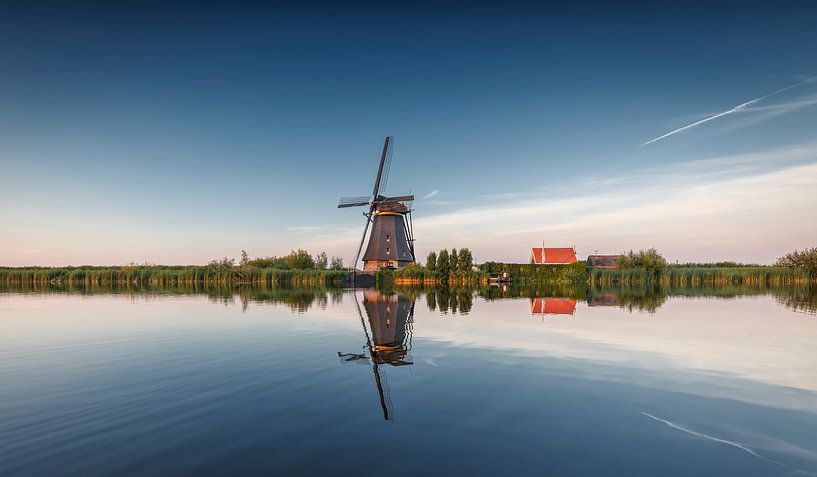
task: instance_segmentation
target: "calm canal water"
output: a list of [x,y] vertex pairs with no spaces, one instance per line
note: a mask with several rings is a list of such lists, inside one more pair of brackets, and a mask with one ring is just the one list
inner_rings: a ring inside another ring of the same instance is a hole
[[383,294],[375,291],[245,290],[87,292],[2,291],[0,300],[0,476],[339,475],[487,475],[768,476],[817,475],[817,320],[814,296],[807,290],[756,292],[638,293],[610,290],[587,293],[491,289]]

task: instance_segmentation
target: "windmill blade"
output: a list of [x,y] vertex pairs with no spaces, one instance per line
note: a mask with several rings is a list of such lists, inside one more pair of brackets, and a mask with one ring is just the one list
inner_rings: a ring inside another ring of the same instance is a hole
[[402,196],[387,197],[382,200],[384,201],[401,202],[411,202],[415,200],[415,196],[411,195],[404,195]]
[[391,410],[392,406],[389,387],[386,378],[385,373],[381,374],[379,367],[373,360],[373,372],[376,386],[379,396],[380,403],[384,418],[384,420],[389,421],[393,419]]
[[390,140],[389,147],[387,153],[383,171],[381,175],[381,181],[379,189],[379,194],[384,194],[387,188],[394,150],[394,140],[393,136],[390,136]]
[[338,208],[343,208],[363,206],[370,205],[370,198],[367,196],[359,196],[357,197],[342,197],[339,199]]
[[355,259],[352,265],[353,268],[356,268],[360,255],[365,240],[369,225],[371,221],[371,213],[366,215],[366,219],[367,217],[366,223],[362,237],[356,254]]
[[[385,183],[388,179],[388,173],[390,169],[391,161],[393,153],[393,144],[394,138],[390,136],[385,138],[385,140],[380,162],[373,190],[372,196],[377,198],[381,190],[385,190]],[[384,176],[386,180],[383,180]]]

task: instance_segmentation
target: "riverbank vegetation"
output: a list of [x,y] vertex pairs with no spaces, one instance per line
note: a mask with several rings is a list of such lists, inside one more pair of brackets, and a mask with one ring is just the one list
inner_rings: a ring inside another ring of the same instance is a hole
[[[775,286],[817,283],[817,248],[791,252],[783,256],[772,266],[726,262],[671,264],[655,249],[628,252],[620,257],[618,269],[588,268],[584,261],[565,265],[545,265],[491,262],[475,265],[471,251],[466,248],[430,252],[424,266],[418,263],[398,270],[384,270],[378,273],[376,282],[380,286],[400,284],[486,285],[491,277],[507,271],[515,285],[533,286],[575,284],[591,284],[595,286],[659,286],[748,285]],[[122,284],[157,285],[222,284],[267,284],[344,286],[348,284],[349,270],[344,268],[342,259],[328,256],[322,252],[314,256],[300,248],[287,255],[253,258],[245,251],[241,252],[239,261],[226,257],[201,265],[171,265],[133,264],[122,266],[37,267],[0,267],[0,284],[15,285],[54,283],[93,285]]]
[[772,286],[802,284],[817,281],[817,248],[799,252],[795,251],[782,257],[772,266],[723,262],[716,264],[693,264],[671,265],[654,249],[632,252],[622,255],[618,269],[590,269],[590,282],[599,285],[645,285],[678,286],[725,285],[753,285]]
[[95,285],[126,284],[149,285],[232,284],[339,285],[346,283],[348,271],[343,269],[342,260],[334,257],[330,261],[324,252],[313,257],[306,251],[300,249],[282,257],[270,257],[251,259],[244,250],[238,263],[230,258],[214,260],[205,265],[186,265],[182,266],[143,264],[132,264],[121,266],[37,267],[0,267],[0,284],[13,285],[40,284],[45,283]]
[[584,261],[563,265],[546,265],[492,262],[475,265],[469,249],[433,251],[428,255],[425,266],[417,264],[398,270],[384,270],[378,274],[378,284],[429,284],[466,285],[487,284],[490,278],[507,271],[514,285],[536,286],[585,283],[600,286],[626,285],[651,286],[755,285],[772,286],[812,283],[817,282],[817,248],[792,252],[779,259],[774,266],[730,262],[670,264],[656,249],[630,251],[620,256],[617,269],[589,268]]
[[779,258],[775,264],[779,267],[783,267],[795,270],[808,275],[813,278],[817,278],[817,247],[813,247],[802,251],[795,250]]

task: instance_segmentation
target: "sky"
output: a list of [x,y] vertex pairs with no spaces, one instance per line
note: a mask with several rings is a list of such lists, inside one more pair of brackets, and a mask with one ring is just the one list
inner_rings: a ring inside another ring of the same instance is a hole
[[477,260],[527,261],[532,246],[575,246],[579,256],[656,247],[671,261],[731,261],[766,263],[791,250],[817,246],[817,9],[812,2],[638,3],[543,6],[530,2],[473,3],[466,7],[442,3],[287,4],[213,3],[166,5],[148,2],[40,2],[35,4],[3,2],[0,19],[0,266],[151,263],[196,264],[247,250],[251,256],[283,255],[298,247],[352,260],[365,222],[360,209],[336,209],[338,197],[370,193],[384,137],[395,136],[395,152],[387,193],[416,195],[413,214],[418,258],[440,248],[469,247]]

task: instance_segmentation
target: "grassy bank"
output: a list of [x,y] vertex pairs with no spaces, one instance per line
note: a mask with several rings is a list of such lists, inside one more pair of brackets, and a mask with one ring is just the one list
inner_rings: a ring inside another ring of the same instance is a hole
[[429,270],[423,267],[412,266],[397,270],[383,270],[378,272],[377,279],[379,285],[400,284],[425,284],[472,285],[487,284],[490,276],[505,271],[509,272],[515,284],[528,285],[543,285],[581,283],[587,282],[589,276],[584,262],[567,265],[506,264],[494,262],[489,262],[478,267],[478,271],[460,271],[452,272],[436,270]]
[[719,286],[734,285],[757,285],[767,287],[789,285],[799,285],[817,282],[817,276],[801,269],[775,266],[740,266],[720,267],[707,265],[695,266],[669,266],[660,270],[637,268],[620,270],[604,269],[588,269],[583,262],[566,265],[547,265],[515,264],[490,262],[480,266],[478,271],[460,272],[443,274],[415,266],[397,270],[385,270],[378,273],[378,285],[425,284],[472,285],[487,284],[490,276],[504,272],[509,272],[513,285],[532,286],[570,284],[591,284],[596,286],[631,285],[694,287],[709,285]]
[[650,271],[642,269],[617,270],[601,269],[594,269],[590,271],[590,282],[596,285],[652,285],[684,287],[694,287],[708,285],[724,286],[729,285],[753,285],[766,286],[799,285],[814,282],[817,277],[812,276],[806,271],[783,267],[765,266],[753,266],[749,267],[672,267],[659,271]]
[[286,270],[274,268],[242,267],[230,267],[209,265],[203,266],[177,266],[146,265],[140,266],[105,267],[90,266],[50,268],[42,267],[14,268],[0,268],[0,284],[14,285],[46,284],[97,285],[130,284],[168,286],[198,284],[249,284],[330,285],[342,286],[349,274],[343,270],[313,269],[295,270]]
[[[817,282],[817,276],[801,269],[772,266],[717,267],[705,266],[670,266],[662,270],[652,271],[639,268],[622,270],[598,269],[587,269],[583,262],[567,265],[504,264],[491,262],[484,264],[474,271],[441,274],[418,266],[397,270],[383,270],[377,274],[377,284],[382,287],[397,284],[440,284],[470,286],[486,284],[491,275],[507,271],[515,285],[531,286],[577,284],[590,284],[598,286],[642,285],[687,287],[741,285],[774,286],[799,285]],[[228,266],[212,264],[201,266],[138,265],[115,267],[90,266],[50,268],[46,267],[0,268],[0,284],[11,285],[49,284],[96,285],[126,284],[171,286],[197,284],[214,284],[307,285],[342,286],[347,284],[348,272],[344,270],[316,269],[288,269],[248,266]]]

